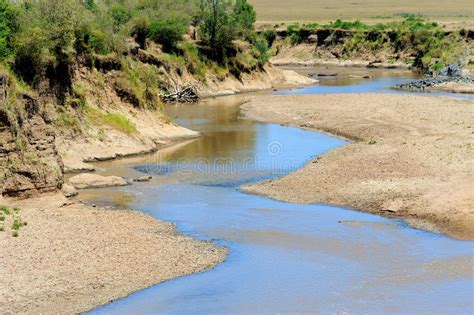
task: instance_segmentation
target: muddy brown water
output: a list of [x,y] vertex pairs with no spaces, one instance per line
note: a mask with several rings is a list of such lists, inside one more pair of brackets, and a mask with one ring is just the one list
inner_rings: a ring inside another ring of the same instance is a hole
[[[120,188],[82,191],[79,198],[103,208],[121,206],[139,210],[163,220],[175,222],[180,231],[197,238],[211,240],[230,249],[226,261],[210,271],[165,282],[94,310],[90,314],[306,314],[323,313],[375,314],[384,313],[411,314],[471,314],[474,306],[473,242],[457,241],[444,236],[410,228],[400,221],[325,205],[297,205],[245,194],[239,191],[239,185],[283,175],[297,169],[317,155],[345,144],[342,140],[314,132],[271,124],[265,124],[239,119],[239,106],[249,95],[243,95],[206,100],[196,105],[177,105],[168,107],[167,112],[177,123],[204,133],[201,138],[179,144],[152,155],[97,164],[100,173],[118,175],[130,178],[150,173],[153,181]],[[322,80],[321,85],[297,90],[280,91],[276,93],[387,92],[383,88],[412,79],[411,75],[394,72],[388,75],[377,73],[369,80],[358,80],[354,84],[346,85],[332,79]]]

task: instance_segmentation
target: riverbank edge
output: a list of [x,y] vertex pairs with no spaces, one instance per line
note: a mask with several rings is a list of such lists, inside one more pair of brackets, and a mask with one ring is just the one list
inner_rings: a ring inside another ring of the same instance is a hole
[[[274,111],[256,113],[256,109],[252,107],[253,99],[241,105],[241,118],[268,123],[277,123],[286,126],[300,128],[306,130],[319,132],[348,141],[348,143],[340,147],[328,151],[314,158],[299,170],[276,179],[242,186],[240,190],[246,193],[263,196],[272,199],[280,201],[304,204],[311,203],[319,203],[379,215],[384,217],[401,219],[411,227],[435,233],[440,233],[455,239],[464,240],[474,240],[474,234],[472,228],[468,230],[458,230],[450,226],[448,222],[439,221],[432,213],[423,213],[419,214],[414,211],[393,211],[389,209],[377,209],[367,206],[358,206],[353,202],[339,202],[332,200],[320,200],[312,202],[302,201],[286,195],[282,191],[281,186],[277,189],[273,188],[274,184],[282,183],[287,178],[300,172],[304,172],[305,168],[313,164],[320,163],[320,160],[329,156],[333,157],[341,154],[338,149],[350,147],[355,144],[366,144],[363,139],[349,131],[342,131],[331,127],[313,126],[310,124],[299,124],[296,117],[285,117]],[[273,101],[277,98],[290,98],[293,96],[269,96],[266,103],[271,103],[273,107],[277,106]],[[291,189],[298,189],[298,187],[292,187]],[[285,183],[287,189],[289,183]],[[258,100],[262,101],[262,97]],[[291,105],[286,104],[287,107]],[[353,95],[347,94],[352,97]]]

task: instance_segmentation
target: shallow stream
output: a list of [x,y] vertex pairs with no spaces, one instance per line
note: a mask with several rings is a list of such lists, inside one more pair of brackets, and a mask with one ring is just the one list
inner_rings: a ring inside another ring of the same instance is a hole
[[[300,205],[281,202],[240,192],[239,185],[283,175],[298,169],[317,155],[345,144],[342,140],[318,133],[294,128],[239,119],[239,106],[249,95],[242,95],[205,100],[196,105],[174,105],[167,108],[168,114],[179,124],[202,133],[203,137],[165,149],[153,155],[97,164],[102,173],[118,175],[131,178],[148,174],[154,176],[151,182],[139,183],[123,188],[83,191],[80,198],[103,207],[122,206],[142,211],[160,219],[176,223],[179,231],[201,239],[210,240],[229,248],[229,255],[226,261],[210,271],[168,281],[92,311],[91,314],[228,314],[358,313],[363,314],[386,313],[460,314],[472,312],[474,306],[473,267],[473,242],[457,241],[444,236],[410,228],[400,221],[326,205]],[[370,71],[372,79],[337,78],[325,77],[318,86],[275,92],[279,94],[290,93],[362,93],[397,92],[386,88],[413,79],[413,74],[390,71]]]

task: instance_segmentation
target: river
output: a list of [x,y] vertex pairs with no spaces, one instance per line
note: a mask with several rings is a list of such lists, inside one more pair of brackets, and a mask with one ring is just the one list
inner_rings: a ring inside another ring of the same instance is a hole
[[[252,95],[231,96],[205,100],[195,105],[170,105],[166,110],[176,123],[201,132],[203,137],[162,150],[156,154],[96,164],[101,173],[131,177],[149,174],[153,176],[152,181],[125,187],[81,192],[81,199],[105,207],[124,206],[142,211],[159,219],[176,223],[179,232],[229,247],[227,260],[210,271],[168,281],[91,311],[90,314],[273,314],[317,313],[358,314],[393,313],[452,314],[471,313],[474,307],[473,266],[473,242],[457,241],[444,236],[410,228],[401,221],[326,205],[297,205],[241,193],[239,185],[280,176],[298,169],[317,155],[345,144],[341,139],[322,134],[294,128],[239,119],[239,105]],[[317,86],[273,92],[277,94],[300,93],[400,93],[386,88],[412,79],[414,75],[404,72],[372,70],[371,79],[337,78],[324,77]],[[445,92],[433,95],[450,95]]]

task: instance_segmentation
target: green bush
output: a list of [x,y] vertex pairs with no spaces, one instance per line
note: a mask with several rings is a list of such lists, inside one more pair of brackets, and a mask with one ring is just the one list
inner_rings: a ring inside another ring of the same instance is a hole
[[262,32],[262,35],[265,39],[267,41],[268,47],[271,47],[273,44],[276,38],[276,36],[277,34],[275,29],[269,29]]
[[290,37],[290,42],[292,45],[296,45],[300,43],[301,43],[302,39],[300,35],[301,34],[294,32],[296,33],[291,34]]
[[98,7],[94,0],[83,0],[84,7],[88,10],[95,13],[98,11]]
[[369,29],[369,26],[357,20],[353,22],[349,21],[344,21],[340,19],[335,20],[337,21],[332,22],[328,25],[324,26],[328,28],[339,29],[349,30],[354,29],[358,30],[365,29]]
[[172,19],[166,19],[152,22],[148,29],[148,37],[154,41],[162,45],[164,50],[168,52],[174,51],[176,49],[178,42],[182,40],[183,35],[186,31],[186,26],[180,22]]
[[191,43],[183,43],[181,47],[185,61],[186,61],[188,70],[199,78],[204,80],[206,73],[206,67],[205,60],[201,56],[198,49],[195,44]]
[[109,13],[113,20],[115,26],[119,26],[127,23],[131,20],[132,16],[131,11],[121,6],[114,6],[110,8]]
[[254,55],[260,65],[263,65],[268,62],[268,61],[271,57],[271,53],[270,53],[267,41],[263,38],[260,38],[262,39],[256,41],[253,45]]
[[132,31],[131,29],[131,34],[135,39],[136,43],[140,46],[141,49],[146,49],[146,42],[147,36],[149,29],[149,19],[145,16],[139,16],[141,17],[136,17],[133,22]]
[[111,52],[111,47],[110,47],[108,42],[107,41],[107,34],[104,33],[99,30],[93,30],[90,35],[89,42],[91,49],[96,53],[100,54],[105,55]]
[[17,27],[17,17],[18,13],[16,9],[6,0],[0,0],[0,61],[4,60],[4,59],[13,54],[12,42],[12,38],[13,34]]
[[15,52],[16,52],[14,64],[14,69],[26,83],[35,83],[43,72],[48,62],[54,58],[50,52],[51,44],[47,35],[41,28],[37,27],[35,28],[29,29],[28,33],[24,32],[17,35],[15,41]]

